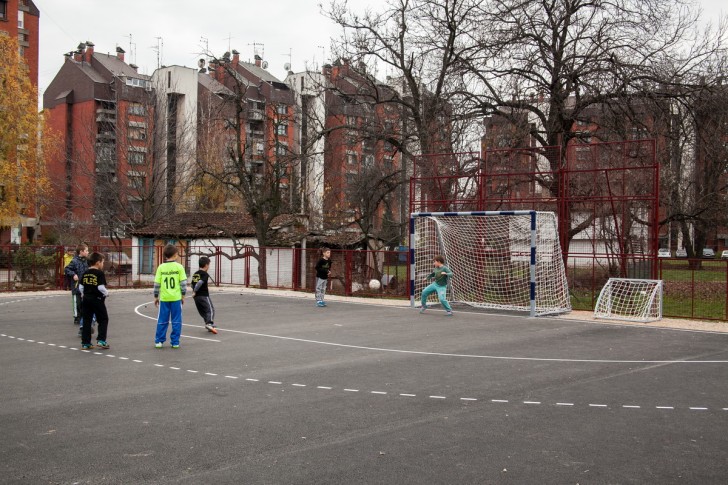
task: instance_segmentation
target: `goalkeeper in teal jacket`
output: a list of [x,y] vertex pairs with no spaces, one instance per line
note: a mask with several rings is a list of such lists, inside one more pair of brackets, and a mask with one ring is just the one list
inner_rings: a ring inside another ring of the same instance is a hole
[[427,308],[427,299],[430,294],[436,292],[441,305],[445,308],[447,316],[452,316],[452,310],[446,298],[447,285],[449,280],[453,275],[452,271],[445,265],[443,256],[437,255],[434,259],[434,271],[424,279],[425,283],[434,278],[434,281],[423,290],[421,296],[421,306],[420,313],[424,313]]

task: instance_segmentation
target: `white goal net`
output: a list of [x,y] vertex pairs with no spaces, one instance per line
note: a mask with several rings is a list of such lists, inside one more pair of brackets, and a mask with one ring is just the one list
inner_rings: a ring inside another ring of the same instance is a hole
[[[555,214],[550,212],[521,211],[483,212],[429,213],[411,213],[410,234],[410,246],[412,253],[410,297],[412,306],[419,306],[421,294],[427,283],[423,279],[433,271],[433,260],[436,255],[442,255],[453,274],[448,284],[448,301],[482,308],[521,311],[528,311],[534,316],[569,312],[571,308],[565,271],[559,240]],[[438,300],[432,295],[433,304]]]
[[662,280],[633,279],[621,278],[610,278],[601,291],[594,312],[595,318],[646,322],[660,320],[662,317],[662,302],[663,284]]

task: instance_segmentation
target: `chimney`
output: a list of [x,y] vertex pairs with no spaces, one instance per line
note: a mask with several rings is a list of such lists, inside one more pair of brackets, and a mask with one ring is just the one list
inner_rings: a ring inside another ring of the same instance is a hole
[[130,66],[130,67],[136,71],[138,71],[138,66],[132,63],[128,65]]
[[233,67],[236,67],[239,63],[239,51],[235,50],[232,51],[233,56],[232,59],[232,63]]
[[260,67],[261,67],[262,59],[259,55],[256,54],[254,57],[255,61],[255,66]]
[[116,49],[117,57],[119,60],[124,61],[124,56],[125,52],[121,47],[117,47]]
[[80,43],[77,47],[77,49],[74,53],[74,60],[77,62],[82,62],[84,59],[84,53],[85,47],[86,47],[84,43]]
[[85,62],[86,62],[90,64],[94,51],[94,43],[90,41],[86,41],[86,48],[84,58]]

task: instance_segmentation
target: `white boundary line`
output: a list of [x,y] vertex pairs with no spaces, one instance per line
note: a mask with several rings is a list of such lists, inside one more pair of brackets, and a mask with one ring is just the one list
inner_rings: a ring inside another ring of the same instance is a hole
[[[254,336],[322,345],[363,350],[418,355],[426,355],[448,357],[486,359],[495,360],[518,361],[557,362],[582,363],[644,364],[728,364],[728,360],[621,360],[599,359],[577,359],[555,358],[522,357],[448,353],[419,351],[363,346],[291,337],[229,329],[224,329],[225,332],[242,334]],[[135,313],[145,318],[156,320],[156,318],[145,315],[139,312],[140,308],[154,302],[147,302],[139,305],[134,309]],[[182,323],[186,326],[201,328],[201,326]],[[219,340],[209,339],[202,339],[219,342]],[[181,335],[190,338],[201,338]],[[592,322],[582,321],[587,324]],[[623,325],[630,328],[633,326]],[[285,294],[281,297],[286,298]]]

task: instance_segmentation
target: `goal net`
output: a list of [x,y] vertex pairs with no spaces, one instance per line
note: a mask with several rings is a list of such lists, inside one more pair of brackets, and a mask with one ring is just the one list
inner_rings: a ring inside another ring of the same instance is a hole
[[621,278],[610,278],[602,289],[598,298],[594,312],[595,318],[648,322],[662,319],[662,302],[663,284],[662,280],[633,279]]
[[[533,316],[569,312],[571,308],[565,271],[558,235],[556,216],[551,212],[521,211],[484,211],[474,212],[412,213],[410,223],[411,272],[410,297],[412,306],[419,306],[422,292],[428,283],[423,280],[433,271],[433,260],[436,255],[442,255],[453,274],[448,284],[448,300],[481,308],[520,311],[527,311]],[[436,295],[432,295],[432,303],[437,302]]]

